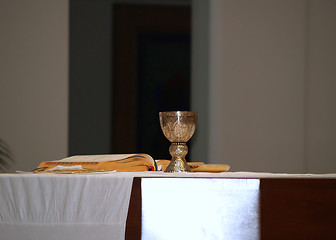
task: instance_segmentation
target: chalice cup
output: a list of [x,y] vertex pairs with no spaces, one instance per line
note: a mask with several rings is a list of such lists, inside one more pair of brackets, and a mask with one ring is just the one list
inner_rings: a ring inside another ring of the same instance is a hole
[[186,161],[185,157],[188,152],[188,148],[186,143],[193,135],[195,131],[196,127],[198,113],[189,111],[173,111],[169,112],[160,112],[159,115],[160,121],[160,125],[164,135],[171,143],[169,150],[169,152],[172,157],[171,161],[167,168],[166,168],[165,172],[191,172],[190,168]]

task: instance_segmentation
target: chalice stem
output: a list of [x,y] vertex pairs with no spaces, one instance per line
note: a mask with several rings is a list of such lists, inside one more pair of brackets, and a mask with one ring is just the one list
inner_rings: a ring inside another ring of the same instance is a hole
[[186,144],[187,143],[175,143],[173,142],[170,147],[169,149],[170,155],[171,153],[172,158],[170,163],[166,169],[165,172],[191,172],[191,170],[189,166],[186,161],[185,156],[186,156],[188,152],[188,148]]

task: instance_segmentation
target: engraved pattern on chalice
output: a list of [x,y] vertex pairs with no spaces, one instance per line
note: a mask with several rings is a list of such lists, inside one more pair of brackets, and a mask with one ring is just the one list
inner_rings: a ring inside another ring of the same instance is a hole
[[185,157],[188,152],[188,148],[186,142],[192,137],[194,133],[196,128],[197,118],[197,112],[183,111],[175,111],[171,112],[159,112],[160,122],[161,128],[165,136],[171,143],[169,150],[170,154],[172,158],[170,163],[164,172],[191,172],[190,168],[186,162]]

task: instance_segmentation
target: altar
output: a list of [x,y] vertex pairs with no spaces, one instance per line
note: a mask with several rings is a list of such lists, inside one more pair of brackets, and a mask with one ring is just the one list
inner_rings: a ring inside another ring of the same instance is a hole
[[56,174],[48,173],[0,174],[0,240],[15,239],[49,239],[150,239],[203,239],[336,239],[336,174],[315,175],[307,174],[279,174],[235,172],[217,173],[174,173],[152,172],[126,172],[124,173],[94,174]]

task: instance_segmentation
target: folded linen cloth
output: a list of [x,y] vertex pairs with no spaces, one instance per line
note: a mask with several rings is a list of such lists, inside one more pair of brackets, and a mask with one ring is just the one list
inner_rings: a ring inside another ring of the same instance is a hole
[[125,229],[133,177],[132,175],[113,177],[109,174],[91,175],[80,174],[78,175],[58,174],[0,174],[0,239],[3,240],[11,239],[22,240],[32,239],[37,240],[52,239],[80,239],[84,240],[95,239],[110,239],[123,240],[125,236]]

